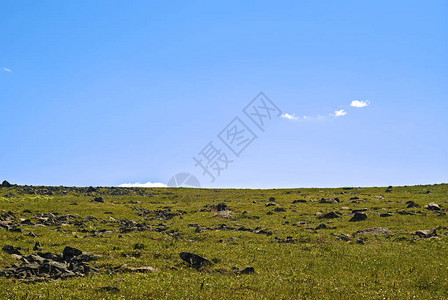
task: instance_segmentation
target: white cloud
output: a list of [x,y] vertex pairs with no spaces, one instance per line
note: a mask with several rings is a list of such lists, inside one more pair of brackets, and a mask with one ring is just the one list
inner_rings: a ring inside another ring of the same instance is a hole
[[343,116],[347,115],[347,112],[342,109],[341,110],[337,110],[334,112],[334,116],[337,117]]
[[291,120],[296,120],[300,119],[293,114],[292,114],[285,113],[280,116],[283,118],[285,118]]
[[352,101],[350,105],[353,107],[360,108],[368,106],[370,103],[370,101],[368,100],[363,101],[355,100],[353,101]]
[[8,72],[12,72],[12,70],[8,68],[4,67],[3,66],[3,71]]
[[119,187],[145,187],[149,188],[158,187],[167,187],[167,185],[163,183],[151,183],[153,182],[142,183],[136,182],[138,183],[128,183],[120,184]]

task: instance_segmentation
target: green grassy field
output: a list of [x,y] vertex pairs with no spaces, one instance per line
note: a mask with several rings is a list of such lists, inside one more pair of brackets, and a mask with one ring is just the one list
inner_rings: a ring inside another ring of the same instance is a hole
[[[6,245],[21,247],[24,255],[36,253],[33,247],[38,240],[43,252],[61,253],[66,246],[71,246],[98,256],[90,265],[98,269],[96,274],[62,280],[35,282],[26,282],[20,279],[0,277],[0,299],[112,299],[116,298],[133,299],[211,299],[298,299],[302,298],[317,299],[409,299],[448,299],[448,220],[446,213],[448,206],[448,184],[437,185],[383,188],[287,189],[261,190],[249,190],[114,188],[99,188],[88,191],[84,188],[14,186],[0,189],[0,216],[12,212],[15,216],[10,218],[19,230],[10,230],[0,226],[0,248]],[[193,252],[206,258],[214,263],[196,270],[178,257],[180,252]],[[0,250],[0,270],[21,263],[12,255]],[[42,225],[46,212],[57,216],[72,215],[69,222]],[[150,266],[157,269],[153,272],[141,273],[120,271],[122,264],[132,267]],[[365,234],[357,231],[384,226],[391,231],[384,234]],[[369,218],[358,222],[350,222],[355,210],[363,209]],[[210,207],[223,202],[230,208],[230,212],[213,212]],[[419,230],[428,230],[436,228],[436,235],[426,238],[415,234]],[[427,210],[424,206],[435,201],[442,208],[438,211]],[[238,271],[253,266],[256,274],[242,274]],[[330,219],[320,218],[328,212],[336,212],[337,218]],[[338,203],[320,203],[322,199],[338,198]],[[407,208],[406,201],[413,201],[421,207]],[[90,202],[96,197],[104,197],[104,203]],[[319,224],[325,224],[328,229],[315,229]]]

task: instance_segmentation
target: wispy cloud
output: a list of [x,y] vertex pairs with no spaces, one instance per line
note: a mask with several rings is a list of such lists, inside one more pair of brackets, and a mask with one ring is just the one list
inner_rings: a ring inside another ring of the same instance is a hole
[[347,115],[347,112],[343,109],[339,110],[337,110],[334,112],[334,116],[337,117],[339,117]]
[[4,67],[1,69],[6,72],[10,72],[11,74],[12,70],[11,69]]
[[298,117],[293,114],[292,114],[285,113],[280,116],[283,118],[285,118],[289,120],[297,120],[300,118]]
[[136,182],[138,183],[128,183],[120,184],[119,187],[145,187],[149,188],[158,187],[167,187],[167,185],[163,183],[154,183],[150,182],[144,183]]
[[355,100],[353,101],[352,101],[350,105],[353,107],[360,108],[362,108],[368,106],[370,103],[370,101],[368,100],[363,101]]

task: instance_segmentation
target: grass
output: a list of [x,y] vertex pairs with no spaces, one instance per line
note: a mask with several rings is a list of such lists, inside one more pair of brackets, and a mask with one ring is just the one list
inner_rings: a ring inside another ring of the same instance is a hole
[[[443,213],[448,206],[448,184],[425,186],[395,187],[386,193],[386,188],[237,190],[191,189],[98,188],[96,192],[87,193],[83,188],[12,187],[0,189],[0,214],[10,210],[23,219],[33,219],[37,213],[73,214],[81,221],[90,215],[97,219],[86,223],[86,229],[74,225],[37,227],[30,225],[21,225],[23,233],[0,230],[0,246],[8,244],[25,249],[24,254],[33,253],[34,242],[39,241],[45,251],[59,253],[68,245],[100,256],[99,260],[89,263],[100,270],[99,274],[78,278],[51,282],[25,283],[15,279],[0,278],[0,299],[102,299],[216,299],[335,299],[411,299],[448,299],[448,226],[448,217]],[[212,266],[197,270],[190,267],[180,259],[179,253],[184,251],[196,253],[214,262]],[[110,273],[111,268],[125,264],[132,266],[152,266],[160,271],[153,273]],[[120,233],[118,220],[127,219],[147,224],[151,230]],[[139,217],[139,209],[162,210],[168,209],[186,212],[167,220],[152,213]],[[232,209],[230,218],[218,218],[214,212],[206,211],[207,206],[224,202]],[[392,233],[385,235],[352,235],[359,230],[373,227],[388,227]],[[273,235],[242,231],[214,230],[222,224],[236,228],[263,229]],[[367,208],[368,220],[349,223],[353,210]],[[415,230],[426,230],[437,228],[438,238],[421,239],[415,235]],[[0,269],[18,262],[7,253],[0,251]],[[340,212],[342,217],[335,219],[319,219],[316,213],[326,213],[332,211]],[[435,202],[442,206],[442,214],[423,209],[429,202]],[[234,268],[242,269],[249,266],[254,267],[256,275],[240,275]],[[319,203],[320,199],[338,197],[341,202],[333,204]],[[90,236],[92,230],[96,230],[107,229],[113,232],[100,236]],[[405,208],[408,200],[416,202],[421,208]],[[282,239],[292,237],[293,243],[278,243],[276,237]],[[92,198],[102,196],[106,203],[91,203]],[[270,197],[275,197],[276,206],[265,206]],[[117,287],[119,292],[100,290],[105,286]],[[322,223],[333,229],[311,230]],[[188,224],[197,224],[206,231],[198,232]],[[350,236],[349,242],[337,238],[341,233]],[[287,212],[273,212],[274,207],[283,207]],[[291,204],[296,199],[307,199],[306,203]],[[379,217],[384,212],[391,212],[391,217]],[[413,215],[400,214],[401,211],[415,212]],[[27,236],[30,231],[36,233],[38,237]],[[136,244],[142,244],[143,249],[134,249]],[[157,232],[161,228],[166,228],[165,232]]]

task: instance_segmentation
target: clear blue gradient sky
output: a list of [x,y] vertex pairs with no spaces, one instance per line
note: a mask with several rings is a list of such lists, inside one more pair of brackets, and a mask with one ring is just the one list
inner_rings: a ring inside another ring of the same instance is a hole
[[[46,1],[3,1],[0,5],[0,113],[0,178],[19,184],[46,185],[117,185],[129,182],[166,182],[177,172],[192,172],[204,186],[265,188],[272,187],[309,187],[405,185],[448,182],[448,1]],[[193,157],[224,128],[259,91],[264,91],[284,112],[299,119],[275,118],[258,138],[212,184],[194,165]],[[360,108],[349,106],[353,100],[370,101],[370,105]],[[336,110],[347,112],[345,116],[333,116]]]

